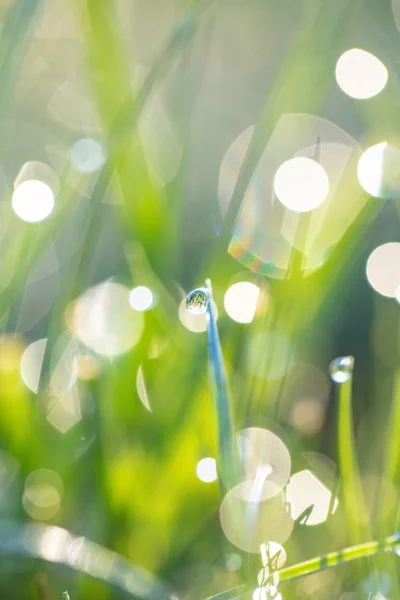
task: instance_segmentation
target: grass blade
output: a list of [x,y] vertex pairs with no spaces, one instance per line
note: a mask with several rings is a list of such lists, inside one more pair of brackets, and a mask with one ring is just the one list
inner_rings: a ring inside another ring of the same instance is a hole
[[338,424],[338,456],[339,470],[341,481],[341,490],[351,542],[359,543],[365,535],[368,530],[368,518],[359,473],[354,436],[353,416],[352,405],[352,376],[346,381],[337,385],[337,396],[339,405]]
[[214,308],[213,301],[211,281],[207,278],[206,283],[206,288],[209,294],[209,299],[207,307],[207,331],[209,358],[212,383],[214,388],[218,427],[218,438],[220,458],[220,475],[223,487],[232,487],[237,480],[237,454],[234,444],[232,428],[232,420],[228,389],[219,337]]
[[[332,552],[279,570],[279,582],[285,582],[309,575],[314,574],[323,570],[356,560],[371,557],[383,552],[390,552],[400,545],[400,534],[396,533],[381,540],[375,540],[345,548],[341,550]],[[207,598],[206,600],[230,599],[244,597],[249,591],[251,586],[242,585]]]

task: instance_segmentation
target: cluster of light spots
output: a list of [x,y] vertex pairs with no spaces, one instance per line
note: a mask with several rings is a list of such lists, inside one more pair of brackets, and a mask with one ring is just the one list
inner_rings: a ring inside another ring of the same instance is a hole
[[275,174],[274,183],[274,189],[277,197],[284,206],[289,209],[296,212],[307,212],[315,209],[321,205],[327,197],[329,192],[329,181],[328,176],[324,168],[317,162],[310,158],[300,157],[296,157],[283,162]]
[[148,310],[153,306],[154,300],[153,295],[150,289],[144,286],[137,286],[130,291],[129,296],[129,302],[132,308],[138,311],[144,311]]
[[37,394],[41,371],[47,340],[48,339],[44,338],[31,343],[25,350],[21,357],[20,370],[22,380],[29,390]]
[[[271,431],[260,428],[254,427],[242,430],[237,437],[239,453],[243,466],[246,481],[254,482],[258,480],[262,488],[260,493],[260,497],[269,496],[271,492],[268,485],[271,483],[280,491],[286,484],[290,476],[291,464],[290,454],[287,448],[281,439]],[[262,477],[265,481],[260,481]]]
[[375,197],[386,199],[392,199],[397,198],[400,194],[400,150],[386,142],[382,142],[368,148],[362,155],[359,160],[357,170],[358,179],[360,184],[367,193]]
[[119,284],[111,282],[105,282],[86,291],[81,297],[76,300],[67,316],[70,320],[70,326],[75,335],[89,348],[98,354],[110,357],[116,356],[127,352],[139,341],[143,328],[143,316],[141,312],[132,310],[129,301],[129,289]]
[[335,499],[332,504],[330,491],[310,470],[304,470],[295,474],[291,477],[286,489],[286,498],[291,507],[291,515],[294,520],[298,519],[303,523],[307,525],[315,525],[324,522],[328,518],[330,510],[335,511],[339,502]]
[[[194,314],[187,309],[186,303],[186,299],[184,298],[181,303],[179,307],[179,318],[183,326],[190,331],[196,333],[200,333],[206,331],[207,327],[207,316],[205,311],[201,314]],[[213,303],[214,313],[217,320],[218,314],[217,308],[215,303]]]
[[40,469],[31,473],[26,479],[25,484],[25,488],[22,501],[25,510],[30,517],[37,520],[47,520],[52,518],[59,512],[63,490],[63,484],[61,478],[53,471],[45,469]]
[[248,552],[259,553],[261,544],[267,539],[282,544],[287,540],[293,530],[293,521],[287,509],[283,495],[279,487],[269,482],[268,489],[264,486],[262,499],[255,500],[255,496],[249,492],[248,482],[243,482],[232,489],[224,498],[220,507],[220,521],[225,536],[237,547]]
[[208,483],[215,481],[218,477],[217,472],[217,468],[215,458],[208,457],[200,460],[197,465],[196,470],[197,477],[202,481]]
[[388,72],[384,64],[376,57],[372,54],[362,49],[354,48],[343,53],[337,62],[335,74],[338,85],[347,95],[357,99],[368,99],[380,93],[384,88],[388,79]]
[[151,412],[151,408],[150,401],[144,377],[142,364],[140,365],[137,372],[136,383],[137,392],[140,400],[147,410]]
[[329,368],[330,375],[332,380],[337,383],[344,383],[350,380],[352,376],[354,365],[354,358],[351,356],[346,356],[344,357],[338,357],[331,361]]
[[378,247],[372,252],[367,261],[366,272],[367,278],[369,283],[375,291],[384,296],[389,297],[396,297],[396,293],[400,284],[400,243],[392,242]]
[[300,398],[292,408],[289,419],[292,426],[305,436],[316,434],[321,428],[324,422],[325,416],[325,412],[324,403],[314,397]]
[[255,284],[248,282],[238,282],[229,287],[224,298],[224,307],[229,316],[234,320],[240,323],[250,323],[254,317],[260,292],[260,288]]
[[97,141],[91,138],[83,138],[76,141],[72,146],[70,150],[70,160],[73,167],[78,171],[84,173],[92,173],[98,171],[104,164],[106,160],[106,153],[102,145]]
[[12,198],[12,206],[14,211],[18,217],[27,222],[38,222],[47,218],[53,210],[54,206],[54,197],[59,193],[59,182],[58,177],[54,170],[44,163],[36,161],[30,161],[22,166],[14,182],[14,190]]

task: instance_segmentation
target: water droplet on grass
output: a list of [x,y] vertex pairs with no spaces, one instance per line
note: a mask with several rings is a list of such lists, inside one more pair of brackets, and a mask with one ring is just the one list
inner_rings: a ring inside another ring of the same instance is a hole
[[209,294],[207,290],[203,288],[193,289],[187,296],[186,299],[186,309],[191,313],[195,315],[200,315],[206,312],[209,299]]
[[332,380],[337,383],[344,383],[348,381],[351,377],[353,372],[354,362],[354,358],[351,356],[347,356],[345,357],[340,357],[336,358],[330,363],[329,368],[330,375]]

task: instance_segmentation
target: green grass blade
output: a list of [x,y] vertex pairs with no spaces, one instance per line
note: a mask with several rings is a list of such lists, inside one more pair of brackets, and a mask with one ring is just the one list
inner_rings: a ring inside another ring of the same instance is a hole
[[376,540],[353,546],[312,559],[283,569],[279,571],[280,579],[281,582],[291,580],[318,572],[322,570],[355,560],[370,557],[382,552],[392,551],[399,544],[400,540],[399,533],[385,538],[380,541]]
[[337,397],[339,405],[338,414],[338,454],[339,472],[341,480],[341,491],[350,538],[352,542],[359,543],[365,536],[368,531],[368,518],[359,473],[354,434],[352,403],[352,376],[348,381],[338,384],[337,389]]
[[[400,535],[397,533],[380,540],[375,540],[345,548],[341,550],[329,553],[279,570],[279,582],[285,582],[316,573],[326,569],[356,560],[371,557],[383,552],[390,552],[396,549],[400,543]],[[209,597],[206,600],[232,599],[242,597],[251,589],[250,586],[242,585]]]
[[[398,371],[395,376],[393,394],[393,401],[389,420],[387,426],[387,439],[386,450],[383,464],[384,472],[383,481],[389,481],[394,485],[398,482],[400,463],[400,438],[399,434],[400,428],[400,371]],[[384,521],[389,521],[394,518],[393,511],[392,510],[389,515]],[[385,494],[382,499],[385,504]]]
[[219,452],[220,456],[219,473],[223,487],[232,487],[237,481],[237,451],[235,447],[232,426],[232,420],[228,388],[220,343],[213,302],[211,282],[208,278],[205,285],[210,297],[207,307],[207,331],[209,358],[211,375],[215,396],[215,401],[217,416]]

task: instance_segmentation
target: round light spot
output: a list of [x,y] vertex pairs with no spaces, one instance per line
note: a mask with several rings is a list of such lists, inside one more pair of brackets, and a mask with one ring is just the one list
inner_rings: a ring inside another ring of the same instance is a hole
[[225,310],[232,319],[240,323],[249,323],[253,320],[257,306],[260,290],[258,286],[249,282],[238,282],[229,287],[225,295],[224,302]]
[[45,163],[38,161],[28,161],[22,165],[14,181],[14,190],[20,185],[25,182],[34,180],[39,181],[48,185],[52,191],[54,196],[58,195],[60,188],[60,183],[59,178],[55,170]]
[[274,188],[276,195],[282,204],[287,208],[296,212],[307,212],[315,209],[323,203],[328,195],[329,191],[329,180],[325,170],[319,163],[312,159],[303,157],[295,157],[281,164],[275,175],[274,182]]
[[376,57],[372,54],[362,49],[355,48],[347,51],[337,61],[335,74],[338,85],[347,95],[357,99],[368,99],[380,93],[384,88],[388,79],[388,72],[384,64]]
[[63,486],[61,478],[55,472],[45,469],[40,469],[33,472],[26,478],[25,485],[25,489],[22,500],[25,511],[33,518],[37,520],[45,520],[50,519],[58,513],[60,507],[63,490]]
[[243,482],[231,490],[225,497],[220,507],[220,515],[221,525],[225,535],[235,546],[248,552],[259,553],[261,544],[268,540],[283,544],[290,535],[293,528],[293,521],[288,513],[284,499],[278,488],[271,483],[270,487],[272,496],[259,501],[254,501],[247,493],[247,482]]
[[214,458],[206,457],[208,458],[201,459],[197,465],[196,470],[197,477],[202,481],[207,483],[215,481],[217,478],[217,471],[216,462]]
[[306,436],[316,434],[321,428],[324,422],[325,416],[325,409],[323,403],[319,400],[315,398],[301,398],[295,405],[291,411],[290,416],[290,421],[293,427],[294,427],[302,434]]
[[18,217],[27,222],[38,222],[47,218],[51,213],[54,207],[54,198],[52,190],[47,184],[37,180],[28,180],[18,185],[14,191],[12,198],[12,206],[14,211]]
[[377,247],[371,254],[368,259],[366,269],[366,273],[368,281],[375,291],[384,296],[389,297],[395,297],[397,290],[400,285],[400,243],[392,242]]
[[235,553],[230,553],[226,558],[225,562],[227,570],[232,571],[232,572],[237,571],[241,568],[243,563],[242,559],[240,555]]
[[76,336],[87,346],[98,354],[111,357],[119,355],[128,351],[139,341],[143,328],[143,316],[140,312],[132,310],[129,304],[129,290],[124,286],[111,282],[106,282],[87,290],[72,306],[72,329]]
[[[286,488],[286,498],[291,507],[291,515],[294,520],[298,519],[303,523],[307,525],[315,525],[324,522],[328,517],[331,504],[331,492],[310,470],[305,470],[297,473],[292,476]],[[337,509],[338,501],[335,499],[332,507],[333,511]]]
[[247,482],[257,482],[260,487],[260,497],[271,496],[270,484],[274,484],[278,493],[285,486],[290,476],[291,464],[291,459],[290,454],[287,448],[280,438],[272,432],[261,428],[254,427],[242,430],[237,437],[239,453],[244,469],[244,476]]
[[375,197],[387,199],[397,198],[400,194],[400,150],[387,144],[387,142],[383,142],[368,148],[362,155],[359,160],[357,170],[358,179],[360,184],[367,193]]
[[153,304],[153,295],[150,289],[144,286],[138,286],[131,290],[129,294],[129,302],[132,308],[138,311],[145,311],[151,308]]
[[106,160],[106,153],[102,145],[94,139],[88,138],[83,138],[75,142],[71,148],[70,153],[70,158],[72,166],[78,171],[85,173],[92,173],[99,170],[102,167]]
[[273,493],[271,486],[275,488],[277,494],[286,484],[290,476],[291,461],[289,452],[285,445],[279,437],[270,431],[256,427],[250,427],[240,432],[237,438],[239,450],[239,455],[242,461],[244,470],[244,474],[246,481],[240,489],[247,494],[247,499],[254,499],[256,494],[263,499],[271,497]]

